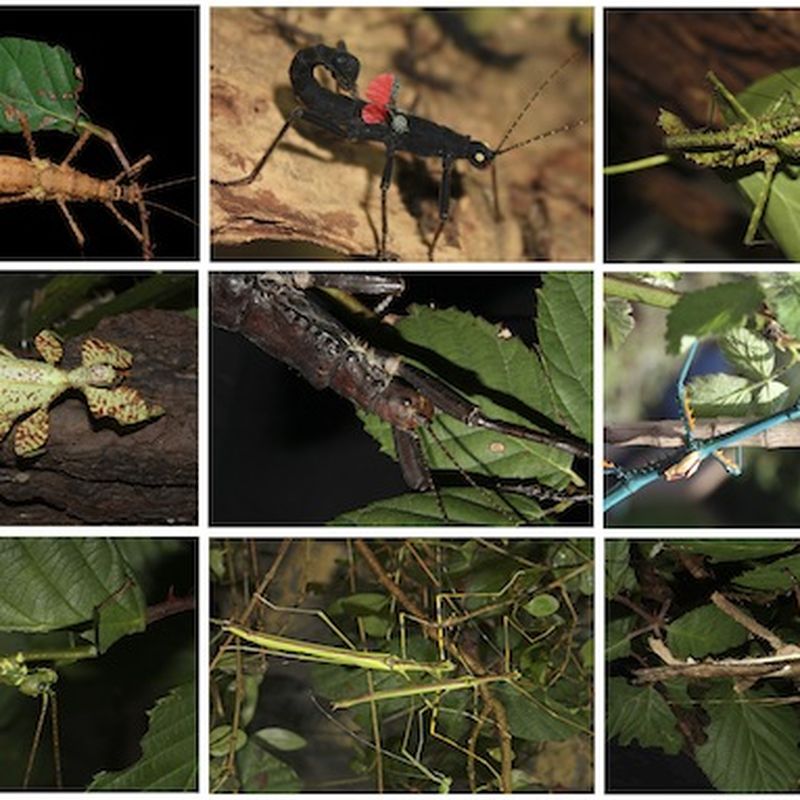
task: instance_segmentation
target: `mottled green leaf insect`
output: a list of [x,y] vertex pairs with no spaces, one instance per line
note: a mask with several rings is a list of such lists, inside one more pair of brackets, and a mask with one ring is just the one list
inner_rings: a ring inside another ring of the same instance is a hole
[[70,371],[57,366],[63,356],[63,346],[53,331],[42,331],[35,337],[34,344],[44,361],[18,358],[0,344],[0,440],[4,438],[18,418],[29,414],[16,428],[13,448],[18,456],[29,456],[41,450],[49,436],[49,406],[68,389],[76,389],[84,394],[94,417],[111,417],[123,426],[147,421],[162,415],[165,410],[159,406],[148,404],[134,388],[118,385],[121,379],[119,370],[129,369],[133,362],[132,354],[122,348],[95,338],[88,338],[82,344],[82,364]]

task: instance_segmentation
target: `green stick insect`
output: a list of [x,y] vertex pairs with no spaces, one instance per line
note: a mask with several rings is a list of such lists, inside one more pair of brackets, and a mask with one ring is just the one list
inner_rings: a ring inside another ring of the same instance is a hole
[[793,164],[800,161],[800,96],[787,89],[799,86],[800,67],[770,76],[752,85],[736,97],[711,70],[705,75],[721,102],[726,126],[718,130],[691,129],[674,113],[661,109],[657,121],[664,134],[665,153],[605,168],[604,175],[616,175],[640,170],[672,162],[676,153],[699,166],[742,171],[739,186],[753,205],[743,242],[748,246],[758,244],[757,235],[762,223],[789,258],[800,259],[800,243],[796,234],[797,193]]
[[74,661],[84,658],[93,658],[98,655],[95,646],[84,646],[55,651],[39,652],[18,652],[10,656],[0,657],[0,684],[14,687],[23,695],[41,700],[40,710],[21,788],[28,788],[49,707],[52,711],[53,754],[56,788],[63,788],[58,728],[57,699],[55,685],[58,679],[58,674],[53,668],[41,666],[30,666],[31,664],[54,663],[64,660]]

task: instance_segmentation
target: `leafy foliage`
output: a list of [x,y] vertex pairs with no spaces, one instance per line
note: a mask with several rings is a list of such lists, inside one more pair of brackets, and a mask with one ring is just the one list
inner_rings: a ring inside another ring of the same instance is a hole
[[677,721],[667,702],[655,687],[636,688],[630,685],[622,678],[610,678],[608,686],[608,715],[607,728],[609,737],[618,739],[623,746],[636,741],[643,747],[657,747],[670,754],[676,754],[683,744],[677,726]]
[[101,652],[111,646],[119,637],[144,630],[144,598],[116,545],[110,540],[95,538],[54,540],[35,538],[0,539],[0,572],[15,579],[0,582],[0,631],[17,631],[29,633],[40,633],[92,622],[99,608],[110,617],[116,605],[119,613],[114,615],[114,632],[99,631],[102,643]]
[[[536,327],[540,345],[535,353],[519,340],[500,336],[497,326],[455,309],[436,310],[416,306],[395,326],[404,341],[437,359],[461,380],[454,386],[490,417],[555,433],[565,430],[589,442],[592,436],[592,287],[591,275],[584,273],[548,273],[537,293]],[[574,472],[572,456],[560,450],[464,424],[440,412],[435,417],[430,431],[420,431],[427,465],[433,470],[461,470],[477,476],[537,481],[551,488],[562,489],[571,483],[584,483]],[[543,515],[538,503],[522,502],[505,494],[495,499],[486,491],[459,493],[459,498],[472,497],[470,509],[456,501],[455,517],[442,515],[439,504],[424,495],[406,495],[340,516],[336,524],[510,524],[516,521],[537,520]],[[396,458],[390,425],[371,415],[359,412],[369,433],[379,442],[382,451]]]
[[788,707],[778,707],[758,704],[758,699],[771,697],[768,692],[752,692],[749,699],[739,698],[730,690],[725,704],[709,704],[710,723],[708,727],[708,740],[697,749],[697,761],[712,782],[720,791],[737,792],[788,792],[796,789],[800,772],[797,762],[797,754],[800,743],[800,730],[796,711]]
[[[755,683],[742,681],[735,690],[731,677],[698,678],[690,682],[682,675],[643,685],[637,682],[635,671],[643,664],[660,667],[663,663],[646,640],[654,634],[654,621],[664,598],[671,598],[666,629],[666,644],[675,659],[728,659],[774,655],[771,646],[709,600],[714,591],[730,596],[738,609],[789,644],[800,640],[791,575],[800,558],[800,546],[796,540],[678,540],[631,542],[628,556],[618,547],[612,550],[618,573],[623,562],[635,576],[635,582],[613,594],[607,621],[607,653],[610,675],[607,691],[609,736],[620,744],[659,748],[668,754],[691,753],[717,790],[729,792],[775,792],[796,789],[800,776],[797,748],[800,741],[800,715],[796,706],[783,704],[793,691],[792,683],[771,677]],[[659,770],[652,770],[638,788],[652,791],[665,790],[658,781]],[[613,786],[615,766],[613,759],[608,768]]]
[[[501,785],[540,784],[541,777],[526,768],[538,748],[560,742],[566,763],[554,765],[556,784],[575,790],[590,788],[575,779],[574,761],[589,753],[591,721],[591,666],[584,657],[591,640],[592,544],[590,540],[391,540],[381,542],[286,541],[276,550],[275,542],[218,542],[215,546],[227,566],[213,582],[215,603],[225,617],[238,617],[251,600],[240,589],[260,584],[264,575],[252,572],[253,555],[270,579],[269,599],[283,598],[280,611],[257,603],[247,625],[307,642],[341,646],[343,635],[360,650],[389,654],[419,663],[439,663],[444,656],[456,666],[442,676],[367,669],[333,663],[305,663],[231,647],[218,650],[212,661],[212,747],[210,771],[213,791],[319,791],[334,785],[337,791],[490,791]],[[484,686],[408,694],[409,687],[469,678],[471,672],[494,678]],[[449,622],[443,630],[445,652],[440,652],[433,629],[425,636],[422,617]],[[336,711],[335,703],[386,690],[393,695]],[[512,774],[510,759],[501,755],[500,729],[509,735],[518,774]],[[321,609],[337,627],[337,634],[318,616]],[[389,591],[386,581],[402,588],[403,595]],[[304,599],[301,609],[286,608]],[[511,664],[504,663],[506,645]],[[380,736],[380,755],[374,746]]]

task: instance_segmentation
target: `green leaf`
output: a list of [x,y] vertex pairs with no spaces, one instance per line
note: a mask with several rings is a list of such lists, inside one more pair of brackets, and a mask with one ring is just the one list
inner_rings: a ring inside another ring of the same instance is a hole
[[559,417],[570,431],[588,441],[592,441],[592,365],[592,274],[584,272],[546,273],[543,280],[543,288],[537,291],[537,311],[536,326],[544,369],[549,378],[554,394],[554,401],[559,410]]
[[521,692],[511,684],[503,683],[493,687],[492,693],[500,699],[506,709],[510,731],[513,736],[530,741],[538,742],[551,741],[563,741],[581,732],[581,723],[574,713],[538,692]]
[[[792,261],[800,261],[800,185],[796,167],[783,161],[773,180],[764,214],[761,221],[761,231],[765,228],[786,257]],[[740,103],[753,115],[757,117],[769,113],[770,106],[783,96],[791,95],[790,108],[800,103],[800,93],[797,88],[800,83],[800,67],[795,67],[766,77],[752,84],[736,96]],[[767,183],[762,166],[737,180],[737,187],[748,199],[751,211]],[[793,146],[797,146],[797,135],[787,136],[782,141],[790,140]]]
[[765,540],[739,539],[723,540],[719,539],[683,540],[677,539],[670,541],[669,548],[674,551],[704,555],[709,557],[712,562],[719,562],[749,560],[772,556],[787,552],[797,547],[795,540]]
[[625,342],[635,326],[632,304],[626,299],[615,297],[606,297],[604,301],[604,325],[613,349],[618,350]]
[[160,698],[148,713],[150,719],[147,733],[143,737],[140,744],[142,752],[140,759],[130,768],[116,773],[100,772],[90,785],[89,790],[146,791],[197,791],[196,692],[195,683],[189,683],[173,689],[167,696]]
[[606,540],[606,596],[610,598],[615,596],[624,590],[632,590],[637,585],[636,576],[630,565],[630,548],[628,540]]
[[708,704],[706,710],[711,720],[707,730],[707,741],[696,749],[697,762],[717,789],[724,792],[785,792],[796,791],[800,780],[800,759],[797,754],[800,741],[800,722],[796,710],[785,706],[761,705],[757,700],[767,696],[766,692],[751,692],[739,698],[731,690],[729,702]]
[[[19,38],[3,37],[0,41],[0,106],[25,114],[31,131],[47,129],[68,132],[75,131],[77,121],[87,120],[78,103],[78,97],[82,83],[71,55],[61,47]],[[0,131],[15,133],[21,132],[20,122],[14,114],[0,112]]]
[[760,273],[758,277],[764,291],[768,305],[775,315],[778,322],[789,335],[800,339],[800,274],[793,272],[780,272]]
[[624,678],[613,677],[608,680],[607,705],[607,734],[609,738],[616,738],[623,747],[637,740],[642,747],[657,747],[669,754],[678,754],[684,742],[677,728],[677,721],[665,699],[653,686],[639,687],[630,686]]
[[720,346],[723,353],[740,374],[754,381],[758,381],[770,378],[775,368],[774,348],[768,341],[746,328],[740,328],[726,334],[720,341]]
[[700,375],[692,379],[689,385],[692,406],[698,417],[765,415],[773,412],[785,401],[789,387],[777,381],[772,381],[765,385],[754,385],[745,377],[723,373]]
[[[362,508],[344,513],[332,521],[331,525],[423,526],[446,525],[489,525],[506,526],[547,521],[548,512],[540,507],[534,500],[518,495],[500,494],[472,487],[454,488],[449,487],[435,492],[407,494],[378,501]],[[443,516],[439,501],[447,513]]]
[[747,639],[747,630],[713,605],[709,604],[697,608],[683,615],[668,625],[668,647],[677,658],[684,659],[690,656],[701,657],[711,654],[720,653],[744,643]]
[[365,633],[370,636],[383,637],[392,625],[392,616],[389,612],[389,599],[384,595],[376,593],[361,593],[335,600],[328,612],[333,615],[345,615],[349,617],[355,616],[359,618],[364,626]]
[[117,639],[126,634],[143,630],[145,626],[145,602],[141,590],[115,541],[103,538],[43,538],[0,538],[0,631],[45,632],[92,622],[97,611],[104,626],[101,645],[106,648]]
[[691,336],[699,338],[724,333],[744,326],[745,321],[759,310],[764,300],[763,293],[756,279],[745,279],[723,283],[697,291],[684,293],[669,312],[667,320],[667,351],[676,355],[680,351],[682,337]]
[[[231,747],[232,727],[227,724],[216,726],[209,734],[209,750],[212,756],[216,757],[225,756],[230,752]],[[240,727],[236,732],[234,750],[238,752],[247,742],[248,736]]]
[[307,742],[304,738],[290,730],[284,728],[272,727],[268,727],[257,731],[253,736],[278,750],[287,752],[302,749],[307,746]]
[[636,621],[636,617],[632,615],[628,615],[608,622],[606,626],[605,653],[605,657],[607,661],[625,657],[629,655],[631,651],[631,642],[629,635],[634,629]]
[[788,591],[800,581],[800,555],[793,555],[752,569],[735,578],[733,583],[752,589],[771,591]]
[[237,761],[242,790],[246,792],[294,794],[302,790],[302,784],[295,770],[290,766],[267,751],[253,739],[237,755]]
[[386,612],[390,604],[389,598],[385,595],[377,593],[370,593],[364,592],[336,599],[329,609],[330,614],[345,614],[363,617],[377,615]]
[[[451,367],[440,375],[445,381],[449,377],[455,389],[479,405],[484,413],[491,417],[529,426],[535,421],[552,426],[557,412],[547,387],[547,378],[536,355],[517,339],[506,339],[499,336],[497,327],[472,315],[452,309],[441,310],[412,306],[408,315],[396,326],[403,339],[441,357]],[[423,429],[420,433],[427,464],[433,469],[453,470],[453,463],[436,440],[441,441],[463,470],[476,474],[517,479],[536,479],[550,486],[562,488],[573,479],[572,456],[553,448],[466,425],[442,413],[437,413],[432,424],[432,434]],[[382,451],[395,458],[391,427],[376,416],[359,413],[366,430],[380,443]],[[530,409],[529,419],[509,407],[519,404]]]
[[525,610],[534,617],[547,617],[552,615],[559,609],[560,605],[559,600],[554,596],[546,593],[538,595],[525,605]]

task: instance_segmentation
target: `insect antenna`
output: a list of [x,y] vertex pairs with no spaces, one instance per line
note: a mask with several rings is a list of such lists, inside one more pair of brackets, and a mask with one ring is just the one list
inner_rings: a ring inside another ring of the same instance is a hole
[[580,51],[576,51],[571,54],[554,69],[532,94],[507,129],[494,151],[491,167],[492,181],[492,189],[494,201],[494,217],[499,222],[502,218],[499,199],[496,158],[501,155],[554,135],[571,130],[584,124],[586,120],[573,121],[530,138],[510,145],[504,146],[513,132],[536,100],[561,71],[579,56]]
[[[194,177],[184,177],[169,180],[147,186],[141,187],[141,191],[142,195],[146,195],[156,191],[196,181]],[[197,221],[191,217],[177,210],[170,207],[148,199],[145,199],[146,206],[168,213],[177,218],[194,226],[197,226]]]
[[157,209],[170,214],[175,217],[180,219],[194,226],[198,225],[197,221],[187,215],[168,206],[152,201],[146,200],[145,202],[148,207]]
[[[548,136],[561,131],[561,129],[556,129],[550,132],[542,134],[527,141],[523,142],[504,148],[505,143],[527,113],[529,109],[555,77],[573,61],[579,56],[580,51],[575,51],[556,67],[531,95],[518,114],[509,126],[495,149],[496,156],[526,144]],[[570,124],[574,126],[577,124],[583,124],[584,120],[580,122]]]

